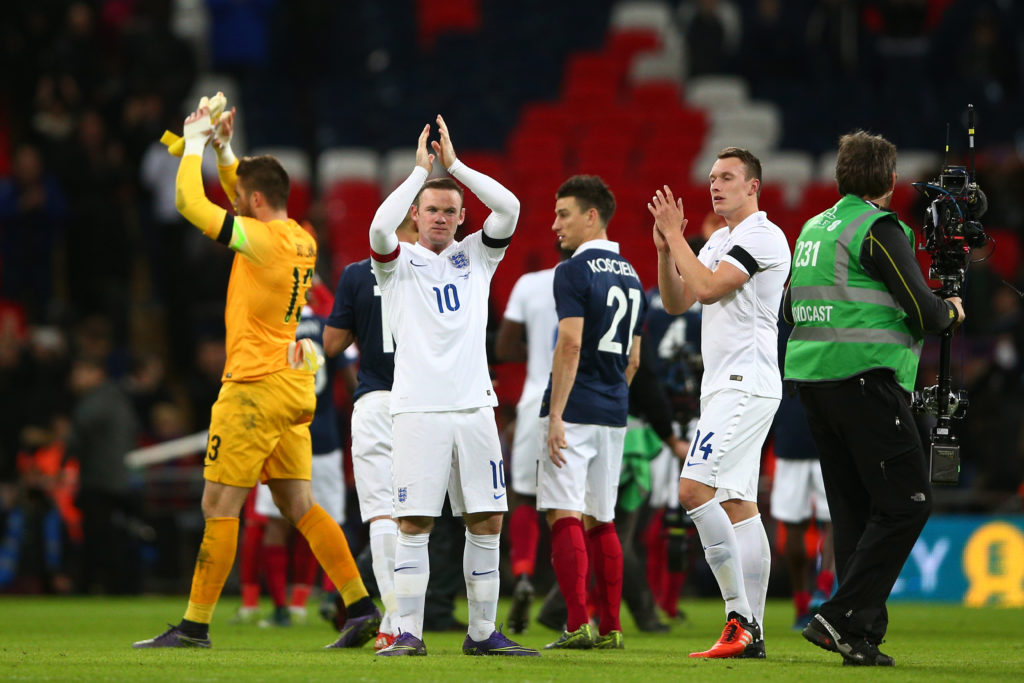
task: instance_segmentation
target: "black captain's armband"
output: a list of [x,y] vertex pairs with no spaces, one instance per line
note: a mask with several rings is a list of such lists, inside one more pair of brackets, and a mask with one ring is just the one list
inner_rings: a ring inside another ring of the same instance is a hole
[[759,269],[757,262],[749,253],[739,245],[735,245],[728,251],[727,255],[733,258],[743,265],[751,278]]
[[485,246],[496,249],[500,248],[504,248],[508,246],[511,240],[511,236],[499,239],[491,237],[485,232],[482,233],[482,241]]
[[233,233],[234,216],[230,213],[226,212],[220,231],[216,239],[216,241],[226,246],[230,246]]

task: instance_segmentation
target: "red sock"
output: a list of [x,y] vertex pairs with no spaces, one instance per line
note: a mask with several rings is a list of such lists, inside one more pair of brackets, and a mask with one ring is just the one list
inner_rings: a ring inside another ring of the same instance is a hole
[[242,607],[258,607],[260,591],[260,564],[264,526],[260,524],[252,524],[247,522],[244,526],[240,551],[240,582],[242,590]]
[[264,547],[265,573],[268,592],[275,607],[283,607],[286,603],[287,565],[288,560],[286,546],[269,545]]
[[595,594],[601,601],[598,611],[599,617],[599,634],[604,635],[613,630],[621,630],[619,615],[621,602],[623,573],[623,556],[621,544],[613,521],[592,528],[588,533],[588,539],[591,550],[591,558],[597,582],[602,588]]
[[663,510],[659,510],[653,517],[645,529],[643,535],[644,542],[647,554],[646,571],[647,581],[656,603],[662,604],[667,583],[667,541],[663,532]]
[[586,583],[588,571],[588,561],[582,521],[573,517],[568,517],[557,520],[552,528],[551,544],[552,548],[552,563],[560,590],[566,602],[568,613],[567,630],[571,632],[580,628],[588,619],[586,604]]
[[528,505],[519,505],[511,514],[508,526],[510,549],[510,557],[513,576],[518,576],[522,574],[533,576],[536,562],[537,545],[539,537],[539,529],[536,509]]
[[797,615],[805,615],[809,613],[809,608],[811,597],[810,592],[805,590],[793,592],[793,600],[795,611]]
[[321,587],[324,592],[329,593],[336,590],[336,588],[328,575],[327,575],[325,571],[322,575],[321,583]]
[[663,593],[658,604],[667,615],[671,617],[675,617],[679,614],[678,606],[678,602],[687,577],[687,572],[665,572],[665,581]]
[[818,590],[826,596],[830,596],[833,590],[835,578],[834,572],[828,571],[821,571],[817,577],[816,583]]
[[293,585],[290,602],[291,606],[301,607],[305,606],[312,589],[319,566],[305,538],[298,534],[294,541],[292,557]]

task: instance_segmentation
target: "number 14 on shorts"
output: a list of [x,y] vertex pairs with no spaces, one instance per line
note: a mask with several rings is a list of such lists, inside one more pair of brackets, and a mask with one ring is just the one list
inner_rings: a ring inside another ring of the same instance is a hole
[[[713,450],[713,444],[710,442],[715,432],[709,432],[702,438],[699,428],[691,445],[690,451],[687,457],[687,466],[699,464],[707,461]],[[703,454],[702,457],[696,457],[698,451]]]

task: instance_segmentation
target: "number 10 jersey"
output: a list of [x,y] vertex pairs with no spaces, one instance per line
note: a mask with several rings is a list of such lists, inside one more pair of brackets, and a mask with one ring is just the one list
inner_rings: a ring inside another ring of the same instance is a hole
[[490,281],[506,250],[483,245],[481,230],[454,242],[438,255],[419,244],[400,243],[398,250],[386,256],[374,254],[371,262],[382,296],[385,311],[396,342],[394,379],[391,398],[391,413],[452,411],[498,405],[488,371],[485,342]]

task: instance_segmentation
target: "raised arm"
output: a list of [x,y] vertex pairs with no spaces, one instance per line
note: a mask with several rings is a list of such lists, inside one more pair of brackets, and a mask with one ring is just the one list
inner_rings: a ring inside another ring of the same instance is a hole
[[176,178],[176,190],[175,205],[184,218],[198,228],[209,238],[218,240],[226,223],[230,218],[225,210],[212,202],[205,196],[202,179],[201,168],[203,150],[213,131],[208,108],[204,106],[192,113],[185,121],[183,132],[185,143],[184,150]]
[[683,236],[688,221],[684,217],[682,200],[675,198],[666,184],[662,190],[658,190],[648,207],[671,252],[673,263],[686,285],[686,289],[695,299],[703,304],[715,303],[724,296],[739,288],[749,279],[749,274],[723,260],[714,271],[701,263]]
[[417,193],[429,176],[435,156],[428,153],[426,143],[431,128],[428,123],[421,132],[418,141],[416,157],[416,165],[406,180],[401,183],[384,201],[378,209],[371,223],[369,233],[370,247],[376,255],[385,256],[392,254],[399,248],[399,241],[396,232],[408,213]]
[[513,193],[492,178],[470,168],[457,159],[447,127],[442,117],[438,114],[437,121],[441,140],[432,142],[433,148],[449,173],[461,182],[483,202],[492,212],[484,222],[482,228],[486,237],[496,240],[508,240],[514,232],[520,211],[520,202]]

